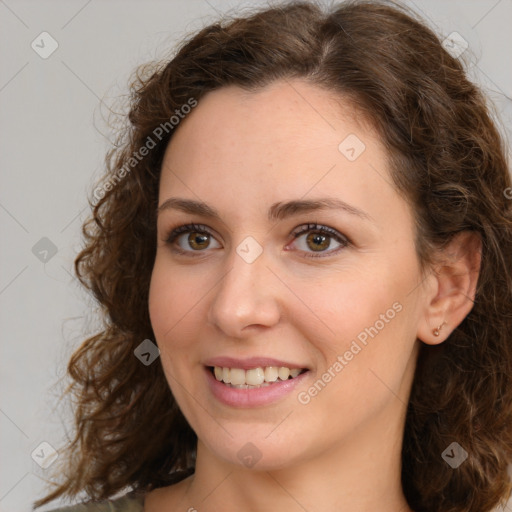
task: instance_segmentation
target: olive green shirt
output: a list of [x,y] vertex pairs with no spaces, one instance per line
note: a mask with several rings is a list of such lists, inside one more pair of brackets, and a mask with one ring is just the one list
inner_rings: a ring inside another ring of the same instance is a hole
[[143,512],[144,508],[144,495],[131,495],[129,494],[113,500],[93,501],[51,510],[50,512]]

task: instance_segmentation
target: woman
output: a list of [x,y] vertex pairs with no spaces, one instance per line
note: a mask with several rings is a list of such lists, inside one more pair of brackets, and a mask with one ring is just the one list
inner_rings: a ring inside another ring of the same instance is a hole
[[376,2],[341,3],[328,13],[309,3],[292,3],[204,29],[183,45],[172,60],[139,75],[134,87],[127,138],[108,157],[108,173],[94,193],[93,217],[84,227],[86,246],[76,259],[76,273],[104,308],[105,330],[85,341],[68,364],[76,400],[76,437],[68,448],[61,485],[35,505],[85,491],[92,501],[68,510],[189,510],[308,510],[482,512],[504,503],[511,493],[507,467],[512,459],[512,262],[511,184],[502,140],[491,119],[481,92],[467,79],[460,63],[444,50],[436,35],[400,7]]

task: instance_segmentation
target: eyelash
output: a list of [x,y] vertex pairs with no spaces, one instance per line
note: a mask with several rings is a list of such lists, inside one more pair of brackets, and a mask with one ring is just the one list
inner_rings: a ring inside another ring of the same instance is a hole
[[[337,231],[329,227],[315,223],[311,223],[298,227],[292,233],[295,240],[303,234],[311,231],[318,234],[329,235],[342,245],[336,249],[331,251],[327,251],[327,255],[320,255],[326,252],[320,252],[317,256],[313,253],[304,252],[305,257],[312,258],[318,258],[327,257],[337,253],[349,246],[353,244],[346,236],[342,235]],[[181,234],[193,232],[201,234],[206,234],[214,237],[214,235],[206,226],[198,224],[186,224],[178,227],[171,231],[165,240],[166,244],[172,245]],[[172,247],[174,252],[192,257],[191,252],[205,252],[203,251],[186,251],[176,247]]]

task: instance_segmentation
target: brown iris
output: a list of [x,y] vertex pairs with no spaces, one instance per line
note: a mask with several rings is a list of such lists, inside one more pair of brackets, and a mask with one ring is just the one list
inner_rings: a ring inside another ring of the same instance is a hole
[[[311,248],[316,251],[321,251],[328,248],[329,247],[329,243],[328,238],[330,237],[317,233],[311,233],[307,236],[306,241],[307,243],[311,242],[317,245],[312,245]],[[323,243],[323,246],[320,246],[321,243]]]
[[209,234],[204,234],[197,232],[190,232],[188,239],[190,246],[194,249],[200,250],[206,248],[209,242]]

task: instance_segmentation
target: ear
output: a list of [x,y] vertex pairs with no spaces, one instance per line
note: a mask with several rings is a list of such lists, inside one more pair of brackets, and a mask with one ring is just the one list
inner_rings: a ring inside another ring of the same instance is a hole
[[[425,287],[425,307],[418,328],[417,337],[425,343],[433,345],[443,342],[471,311],[475,299],[476,287],[480,270],[482,245],[480,236],[477,232],[469,231],[464,231],[457,234],[445,248],[441,249],[437,257],[437,263],[427,278],[428,283]],[[438,335],[433,334],[438,331]]]

